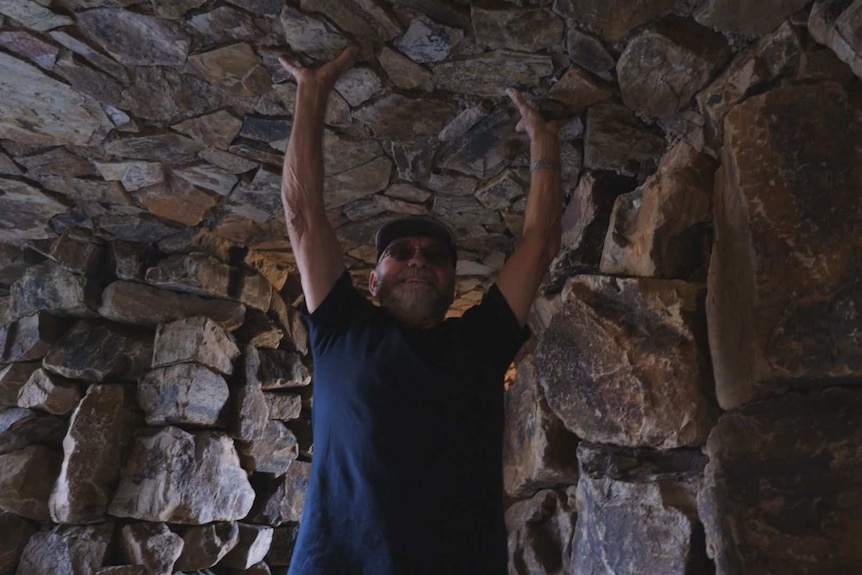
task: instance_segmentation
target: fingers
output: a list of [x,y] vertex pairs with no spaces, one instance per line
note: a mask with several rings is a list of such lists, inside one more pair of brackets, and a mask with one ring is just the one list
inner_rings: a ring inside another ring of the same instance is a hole
[[279,63],[296,78],[298,78],[300,68],[291,62],[286,56],[283,55],[279,57]]
[[514,88],[507,88],[506,93],[518,109],[522,116],[526,116],[526,115],[531,109],[529,105],[523,96],[519,91]]

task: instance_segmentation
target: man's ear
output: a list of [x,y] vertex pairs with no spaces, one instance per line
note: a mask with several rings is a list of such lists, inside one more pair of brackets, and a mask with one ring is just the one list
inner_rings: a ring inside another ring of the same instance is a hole
[[376,269],[370,272],[368,279],[368,286],[370,294],[375,297],[377,296],[377,292],[379,288],[379,280],[377,276]]

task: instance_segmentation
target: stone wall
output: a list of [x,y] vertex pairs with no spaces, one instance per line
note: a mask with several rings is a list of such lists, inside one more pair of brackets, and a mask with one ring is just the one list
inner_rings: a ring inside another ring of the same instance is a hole
[[279,168],[296,88],[274,59],[282,51],[310,64],[333,55],[351,40],[360,46],[360,63],[338,86],[326,118],[327,209],[345,250],[345,261],[360,285],[375,257],[370,241],[377,226],[400,213],[430,213],[453,226],[461,243],[455,315],[476,301],[516,242],[525,207],[527,149],[502,90],[513,82],[562,126],[565,202],[563,246],[529,320],[534,336],[520,357],[507,400],[504,473],[512,575],[860,573],[862,375],[862,238],[861,1],[653,0],[514,0],[496,3],[433,0],[0,1],[0,531],[0,575],[264,573],[284,571],[289,563],[313,452],[309,421],[312,387],[306,334],[296,308],[299,286],[278,203]]

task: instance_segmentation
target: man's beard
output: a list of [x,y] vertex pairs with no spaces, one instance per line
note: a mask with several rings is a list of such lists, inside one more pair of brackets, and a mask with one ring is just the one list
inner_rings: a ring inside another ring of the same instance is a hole
[[442,320],[453,300],[454,294],[454,276],[448,285],[440,285],[432,273],[419,269],[406,268],[397,276],[390,278],[381,277],[377,297],[382,307],[386,309],[396,317],[409,324],[423,323]]

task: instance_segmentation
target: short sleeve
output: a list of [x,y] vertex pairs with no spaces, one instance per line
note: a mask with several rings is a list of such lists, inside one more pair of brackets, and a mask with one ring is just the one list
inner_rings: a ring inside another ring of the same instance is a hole
[[302,306],[301,312],[308,326],[310,338],[314,352],[319,352],[334,335],[343,332],[344,328],[361,306],[369,306],[373,305],[364,298],[354,286],[349,272],[345,270],[321,303],[313,312],[309,313],[305,305]]
[[520,348],[530,337],[529,327],[520,326],[513,312],[498,287],[494,283],[485,295],[481,303],[468,310],[461,319],[468,343],[490,367],[504,372],[512,361]]

